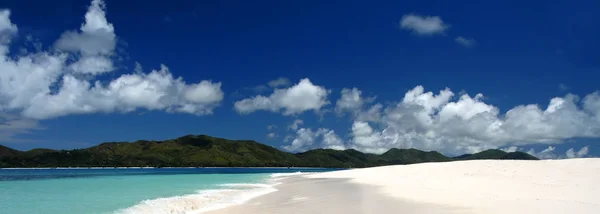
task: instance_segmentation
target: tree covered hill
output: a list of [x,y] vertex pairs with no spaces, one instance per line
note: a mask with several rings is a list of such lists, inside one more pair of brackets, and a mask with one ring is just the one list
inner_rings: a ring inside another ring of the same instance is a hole
[[128,166],[173,167],[286,167],[290,166],[299,167],[328,167],[355,168],[399,164],[412,164],[416,163],[484,159],[513,159],[536,160],[538,159],[524,152],[513,152],[509,153],[499,150],[488,150],[474,154],[469,154],[451,158],[434,151],[427,152],[414,149],[392,149],[380,155],[364,153],[353,149],[343,150],[317,149],[295,154],[282,151],[270,146],[249,140],[230,140],[203,135],[188,135],[176,139],[161,141],[110,142],[83,149],[65,150],[35,149],[27,151],[19,151],[0,145],[0,168],[17,167],[124,167]]

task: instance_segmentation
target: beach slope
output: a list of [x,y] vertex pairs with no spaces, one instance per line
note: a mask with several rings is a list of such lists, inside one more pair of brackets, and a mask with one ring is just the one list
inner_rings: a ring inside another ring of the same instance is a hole
[[586,214],[597,213],[600,207],[600,158],[583,159],[530,161],[504,160],[483,160],[389,166],[311,174],[284,179],[277,187],[279,191],[253,199],[247,203],[212,212],[216,214],[233,213],[258,213],[262,214],[275,213],[352,213],[356,214],[385,213],[471,213],[475,214],[526,213],[541,213],[548,214],[571,213]]

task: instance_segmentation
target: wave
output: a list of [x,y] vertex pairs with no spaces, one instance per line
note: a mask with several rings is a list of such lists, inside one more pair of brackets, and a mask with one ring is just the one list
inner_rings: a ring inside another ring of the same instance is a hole
[[116,214],[198,214],[227,207],[232,205],[241,204],[253,198],[276,191],[274,185],[264,184],[241,184],[224,184],[219,186],[230,188],[226,189],[200,190],[195,194],[193,194],[148,200],[145,200],[131,207],[117,211]]
[[239,188],[267,188],[272,187],[276,184],[271,184],[253,183],[233,183],[229,184],[225,184],[217,185],[222,187]]
[[193,194],[147,200],[142,201],[135,205],[115,212],[115,214],[198,214],[227,207],[232,205],[241,204],[253,198],[276,191],[278,190],[274,187],[279,184],[277,181],[288,177],[301,175],[312,174],[298,171],[291,173],[274,173],[269,176],[265,183],[232,183],[216,185],[220,189],[201,190]]
[[300,175],[308,174],[310,173],[303,172],[297,171],[299,172],[287,173],[274,173],[269,176],[272,178],[287,177],[291,176],[295,176]]
[[269,181],[274,182],[280,181],[280,180],[288,178],[288,177],[297,176],[310,174],[314,174],[312,173],[303,172],[297,171],[299,172],[287,173],[275,173],[270,175],[270,177]]

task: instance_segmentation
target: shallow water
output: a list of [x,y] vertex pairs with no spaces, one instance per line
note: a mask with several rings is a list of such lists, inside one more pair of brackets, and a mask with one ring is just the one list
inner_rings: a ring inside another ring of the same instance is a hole
[[242,202],[256,196],[274,191],[273,184],[277,181],[272,177],[283,176],[297,172],[316,172],[329,171],[333,169],[312,169],[296,168],[292,169],[278,168],[172,168],[168,169],[0,169],[0,213],[34,213],[38,214],[51,213],[74,214],[95,213],[195,213]]

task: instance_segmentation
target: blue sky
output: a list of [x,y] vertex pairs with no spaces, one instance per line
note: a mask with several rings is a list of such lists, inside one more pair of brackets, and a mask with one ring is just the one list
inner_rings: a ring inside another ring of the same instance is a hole
[[[4,53],[0,69],[0,143],[19,149],[42,147],[63,149],[86,147],[109,141],[131,141],[141,139],[167,139],[189,134],[204,134],[233,139],[252,139],[291,151],[325,147],[342,149],[351,148],[377,153],[393,147],[442,151],[446,154],[458,154],[490,148],[516,149],[551,158],[600,155],[600,99],[597,93],[600,74],[600,2],[592,0],[567,1],[452,1],[170,1],[168,5],[143,1],[32,1],[28,2],[7,0],[0,3],[4,15],[0,17],[0,46]],[[289,128],[297,120],[303,121],[298,127]]]

